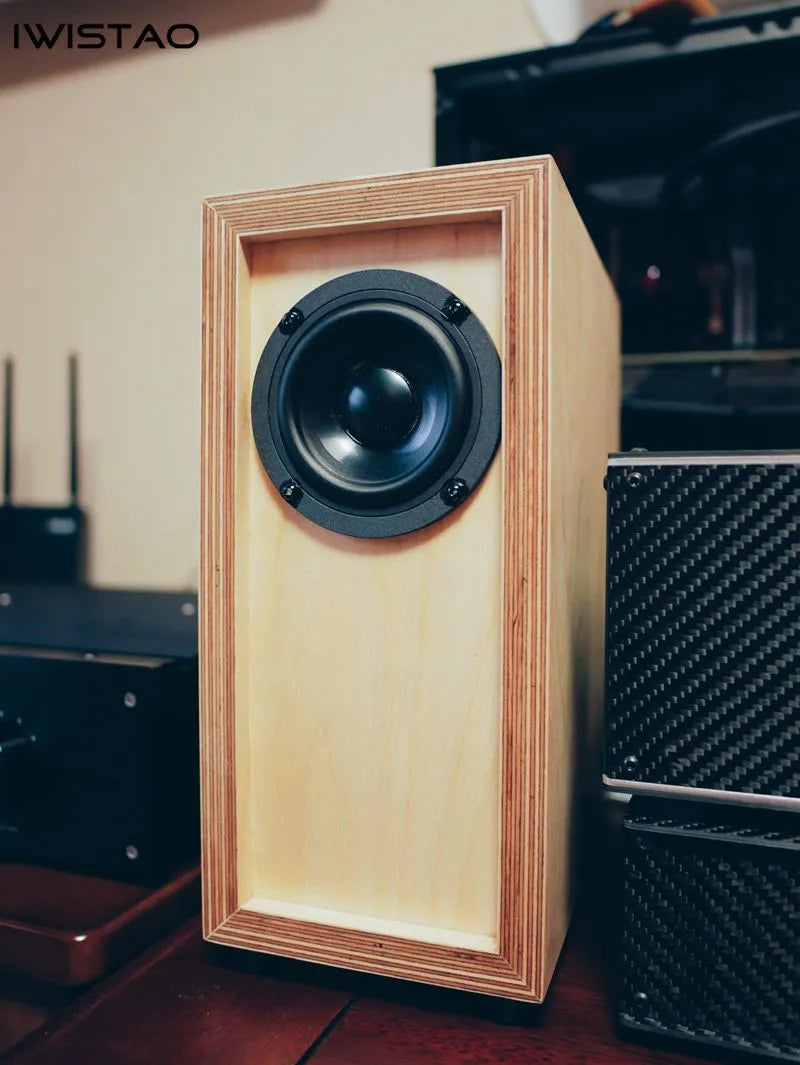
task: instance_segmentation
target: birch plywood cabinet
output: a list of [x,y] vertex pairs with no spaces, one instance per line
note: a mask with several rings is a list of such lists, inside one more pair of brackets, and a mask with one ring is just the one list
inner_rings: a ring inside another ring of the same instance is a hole
[[544,998],[570,916],[576,794],[596,737],[601,699],[605,462],[618,443],[618,331],[616,298],[552,160],[537,157],[219,198],[205,203],[201,637],[204,933],[217,943],[526,1001]]

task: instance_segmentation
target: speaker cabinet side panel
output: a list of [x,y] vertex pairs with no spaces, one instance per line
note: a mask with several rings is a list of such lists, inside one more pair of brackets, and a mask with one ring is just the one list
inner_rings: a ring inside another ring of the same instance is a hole
[[551,165],[548,177],[550,187],[548,237],[549,288],[547,338],[549,390],[548,437],[550,567],[548,575],[549,661],[546,774],[546,853],[544,969],[546,980],[555,967],[570,918],[575,845],[579,834],[579,806],[597,794],[601,774],[599,753],[603,692],[604,577],[605,565],[605,497],[603,481],[608,453],[618,447],[620,378],[618,302],[614,290],[555,165]]
[[361,541],[331,533],[303,519],[282,501],[258,461],[249,422],[249,386],[264,343],[282,314],[309,289],[353,269],[391,267],[416,271],[450,288],[474,310],[502,350],[502,233],[499,222],[452,223],[256,243],[250,247],[249,340],[238,347],[236,431],[235,624],[237,758],[249,771],[237,767],[239,901],[249,911],[492,953],[499,950],[502,684],[502,460],[499,454],[475,494],[450,517],[407,537]]

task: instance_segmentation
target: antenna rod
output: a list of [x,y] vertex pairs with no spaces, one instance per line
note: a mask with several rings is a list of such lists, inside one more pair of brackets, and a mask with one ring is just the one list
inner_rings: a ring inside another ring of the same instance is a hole
[[70,501],[72,506],[78,506],[79,482],[78,457],[78,422],[77,399],[77,355],[73,353],[69,357],[69,377],[68,392],[69,414],[69,479]]
[[12,356],[7,356],[4,361],[4,426],[3,449],[3,505],[12,505],[13,485],[13,361]]

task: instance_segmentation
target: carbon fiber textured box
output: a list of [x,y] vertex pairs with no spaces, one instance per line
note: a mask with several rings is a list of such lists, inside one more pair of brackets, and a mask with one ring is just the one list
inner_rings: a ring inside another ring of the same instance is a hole
[[617,1013],[622,1035],[668,1037],[800,1062],[800,816],[791,813],[674,801],[633,800],[623,824],[623,905]]
[[747,802],[800,807],[800,459],[797,453],[686,455],[632,453],[611,457],[607,478],[608,514],[605,757],[605,783],[633,791],[703,795]]

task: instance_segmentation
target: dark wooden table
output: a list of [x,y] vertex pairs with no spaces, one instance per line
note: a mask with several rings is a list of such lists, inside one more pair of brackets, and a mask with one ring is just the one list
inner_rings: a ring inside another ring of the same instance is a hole
[[10,1065],[163,1065],[306,1065],[478,1065],[535,1062],[539,1065],[625,1065],[699,1062],[670,1052],[644,1049],[617,1041],[611,1016],[609,978],[592,922],[582,921],[569,939],[546,1004],[528,1026],[504,1026],[482,1015],[477,1004],[458,996],[444,997],[422,987],[384,983],[376,994],[357,993],[358,979],[349,974],[300,967],[280,976],[270,973],[247,971],[231,964],[234,957],[251,968],[264,965],[244,953],[210,951],[201,939],[195,918],[48,1023],[2,1060]]
[[184,922],[199,909],[199,866],[176,870],[166,882],[155,888],[0,860],[0,1056],[46,1022],[63,1015],[91,983],[95,983]]

